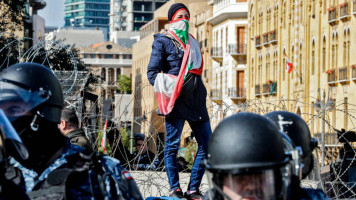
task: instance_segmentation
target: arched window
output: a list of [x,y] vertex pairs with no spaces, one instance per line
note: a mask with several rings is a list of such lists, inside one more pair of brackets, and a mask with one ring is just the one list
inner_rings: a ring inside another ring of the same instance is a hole
[[[295,60],[295,56],[294,52],[295,54],[294,49],[294,45],[292,46],[291,57],[291,61],[294,66],[296,64]],[[294,78],[294,74],[292,70],[291,74],[292,78]]]
[[251,82],[250,80],[251,86],[252,88],[254,84],[255,83],[254,80],[255,80],[254,77],[254,71],[255,65],[254,67],[255,62],[254,64],[254,58],[252,58],[251,65],[251,69],[250,73],[251,79],[250,78]]
[[257,78],[256,83],[261,83],[262,75],[262,56],[259,56],[259,62],[258,67]]
[[261,35],[263,32],[263,12],[261,11],[259,15],[259,34]]
[[278,4],[277,4],[274,10],[274,24],[273,22],[274,26],[274,29],[277,30],[278,28]]
[[315,42],[313,39],[312,44],[312,48],[311,63],[311,74],[314,75],[315,73]]
[[[283,4],[283,15],[287,16],[286,4],[286,0]],[[283,22],[283,28],[286,28],[286,22],[285,18],[282,18]]]
[[335,41],[335,65],[333,66],[335,69],[338,68],[338,52],[339,54],[338,49],[338,34],[336,33],[335,39],[334,43]]
[[270,80],[270,55],[268,51],[266,54],[266,81],[269,80]]
[[[283,61],[281,70],[283,71],[283,82],[285,80],[286,68],[286,60],[285,56],[283,56]],[[283,55],[287,55],[286,54],[285,49],[283,49]]]
[[325,72],[326,68],[326,40],[324,35],[323,40],[322,55],[322,71]]
[[279,70],[278,61],[278,53],[276,50],[274,57],[275,62],[274,69],[274,74],[273,72],[274,76],[274,80],[277,81],[278,79],[278,68]]
[[348,130],[348,98],[344,98],[344,124],[343,128],[346,130]]
[[350,29],[348,28],[346,33],[347,41],[347,55],[346,57],[347,61],[346,65],[349,66],[350,66],[350,51],[351,53],[350,46]]
[[269,7],[267,7],[267,21],[266,19],[267,23],[267,28],[266,32],[269,32],[270,30],[271,16],[271,11]]
[[302,83],[302,75],[303,71],[302,66],[304,66],[303,63],[303,46],[301,42],[299,45],[299,62],[297,66],[297,70],[299,74],[299,78],[298,76],[300,83],[301,85]]

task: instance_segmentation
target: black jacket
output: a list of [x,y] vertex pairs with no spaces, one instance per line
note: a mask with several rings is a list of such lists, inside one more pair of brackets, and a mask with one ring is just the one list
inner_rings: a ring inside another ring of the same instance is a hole
[[81,129],[76,129],[78,130],[74,130],[66,134],[68,135],[66,135],[70,140],[70,141],[72,144],[80,146],[90,150],[92,150],[92,146],[90,142],[86,136],[83,130]]
[[[152,45],[152,51],[151,56],[147,70],[147,74],[150,84],[154,85],[155,80],[158,73],[162,72],[178,76],[183,58],[184,52],[179,49],[172,41],[173,39],[163,34],[154,34],[154,41]],[[180,95],[176,101],[173,109],[171,113],[167,117],[178,119],[182,119],[194,121],[205,121],[209,120],[206,104],[207,91],[199,75],[197,86],[190,94],[186,95]]]

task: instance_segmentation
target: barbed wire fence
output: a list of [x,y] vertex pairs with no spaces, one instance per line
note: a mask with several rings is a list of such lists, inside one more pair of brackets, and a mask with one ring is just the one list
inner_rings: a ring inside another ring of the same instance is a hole
[[[319,139],[319,145],[314,154],[315,160],[313,171],[309,177],[301,182],[304,187],[317,188],[322,188],[331,199],[350,198],[356,198],[356,183],[348,180],[355,180],[356,168],[356,153],[354,147],[355,130],[356,110],[356,105],[348,103],[346,110],[343,102],[336,102],[333,114],[341,112],[348,121],[348,129],[344,132],[337,134],[335,123],[332,122],[331,113],[325,112],[324,117],[319,111],[312,115],[308,111],[312,109],[313,105],[308,103],[303,99],[284,99],[276,101],[263,101],[257,98],[237,105],[222,101],[219,106],[208,97],[207,104],[212,127],[216,126],[221,120],[230,115],[240,112],[251,112],[263,114],[276,110],[288,110],[294,112],[295,108],[287,107],[292,104],[303,108],[304,112],[299,113],[305,120],[314,134],[313,136]],[[114,129],[127,131],[127,135],[121,134],[116,135],[108,153],[111,156],[121,155],[122,162],[126,163],[125,167],[131,171],[144,197],[153,196],[167,196],[170,189],[164,167],[163,155],[164,143],[164,137],[160,137],[161,131],[164,127],[164,119],[160,117],[158,122],[147,118],[148,115],[156,113],[156,108],[141,116],[130,115],[131,126],[139,127],[142,133],[146,135],[148,143],[145,143],[156,156],[152,159],[152,167],[155,159],[159,159],[159,167],[154,170],[150,169],[137,171],[133,169],[131,163],[136,161],[140,152],[136,156],[132,156],[129,152],[134,149],[133,134],[127,126],[127,121],[123,121],[123,111],[117,116],[110,117],[113,122],[107,128],[107,132]],[[78,113],[83,126],[94,147],[98,148],[104,129],[104,122],[105,116],[102,109],[104,97],[99,95],[88,103],[85,99],[83,94],[86,90],[90,71],[79,71],[76,66],[76,62],[73,62],[73,70],[69,71],[54,70],[61,82],[65,98],[66,106],[75,108]],[[19,62],[32,62],[38,54],[38,48],[51,44],[60,48],[67,48],[63,43],[52,40],[40,41],[26,51],[21,53],[23,41],[30,38],[24,38],[11,41],[0,49],[0,53],[5,53],[10,56],[12,49],[18,47],[17,56]],[[149,110],[147,100],[133,96],[129,102],[125,101],[125,106],[121,100],[117,101],[112,105],[113,109],[123,106],[125,110],[131,110],[135,102],[139,102],[143,110]],[[180,180],[182,188],[186,188],[190,178],[189,167],[180,172]],[[134,94],[141,93],[151,86],[147,84],[135,88]],[[0,69],[10,66],[10,58],[6,60],[0,60]],[[201,187],[203,193],[208,190],[207,178],[204,177]],[[324,134],[318,133],[318,128],[323,121],[326,125]],[[192,132],[189,126],[185,126],[182,135],[188,135]],[[184,153],[194,158],[194,153],[189,149],[182,148]],[[50,60],[46,56],[42,64],[51,68]],[[326,149],[324,158],[320,157],[322,149]],[[326,140],[324,145],[320,143],[323,134]],[[194,147],[195,140],[191,137],[189,141]],[[121,143],[126,143],[125,150],[120,147]],[[92,86],[93,87],[100,87],[100,83]],[[125,94],[120,94],[119,99]],[[0,34],[1,39],[4,34]]]

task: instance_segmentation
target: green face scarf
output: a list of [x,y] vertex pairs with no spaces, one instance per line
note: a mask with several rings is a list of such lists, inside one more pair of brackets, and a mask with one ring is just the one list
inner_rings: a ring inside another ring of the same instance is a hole
[[183,19],[171,23],[170,30],[179,38],[181,42],[185,45],[188,43],[189,39],[189,20],[184,18]]

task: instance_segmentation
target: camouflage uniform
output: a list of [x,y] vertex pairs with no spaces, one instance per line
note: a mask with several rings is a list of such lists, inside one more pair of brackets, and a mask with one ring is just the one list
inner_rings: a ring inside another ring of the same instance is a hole
[[[131,199],[142,199],[141,195],[136,184],[128,171],[121,166],[119,161],[109,156],[98,156],[96,162],[93,162],[92,156],[83,154],[84,149],[78,146],[69,143],[69,139],[61,156],[39,175],[34,171],[26,168],[14,159],[10,161],[15,170],[21,173],[6,173],[7,177],[12,179],[16,183],[22,185],[31,199]],[[21,177],[15,176],[13,174],[21,175]]]
[[136,159],[134,159],[132,164],[136,164],[138,170],[158,170],[159,168],[160,162],[157,156],[149,150],[148,149],[146,153],[144,153],[134,152],[133,157]]
[[65,136],[69,138],[71,143],[75,145],[77,145],[86,148],[90,150],[92,150],[92,146],[90,142],[86,136],[83,130],[81,129],[77,129],[70,132]]

